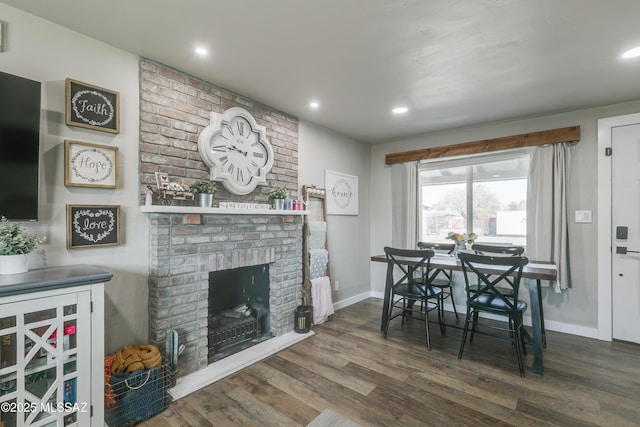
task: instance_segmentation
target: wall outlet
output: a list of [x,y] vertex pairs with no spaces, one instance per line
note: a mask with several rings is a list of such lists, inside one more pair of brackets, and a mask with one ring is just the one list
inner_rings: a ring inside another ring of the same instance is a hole
[[336,280],[334,283],[334,289],[335,291],[339,290],[339,281]]

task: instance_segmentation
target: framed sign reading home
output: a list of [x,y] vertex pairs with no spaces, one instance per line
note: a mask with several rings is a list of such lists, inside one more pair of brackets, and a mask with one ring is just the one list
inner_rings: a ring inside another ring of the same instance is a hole
[[346,215],[358,215],[358,176],[351,175],[327,170],[325,172],[325,182],[327,214]]
[[114,147],[68,140],[65,140],[65,186],[72,186],[90,187],[107,188],[118,188],[119,184],[119,149]]
[[66,124],[72,126],[76,126],[114,133],[120,133],[119,122],[120,115],[119,106],[119,92],[113,91],[67,78],[66,81]]
[[87,247],[112,246],[120,244],[120,205],[67,205],[67,249],[71,249]]

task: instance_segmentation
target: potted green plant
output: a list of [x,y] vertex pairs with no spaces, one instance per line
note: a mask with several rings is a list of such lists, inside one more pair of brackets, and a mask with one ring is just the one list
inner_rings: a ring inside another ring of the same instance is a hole
[[45,241],[45,238],[31,233],[25,228],[20,226],[16,223],[9,222],[4,216],[0,220],[0,274],[14,274],[28,272],[27,258],[27,254],[34,250],[37,246]]
[[194,183],[191,187],[191,191],[196,194],[198,194],[199,206],[202,207],[212,207],[213,197],[217,190],[217,185],[215,182],[207,180],[199,180]]
[[274,209],[279,210],[284,209],[284,201],[288,195],[288,191],[283,187],[274,187],[269,193],[268,198],[272,201]]

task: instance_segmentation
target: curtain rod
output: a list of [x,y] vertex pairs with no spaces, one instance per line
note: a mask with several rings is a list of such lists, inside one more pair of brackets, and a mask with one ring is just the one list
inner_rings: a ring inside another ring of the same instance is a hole
[[464,155],[476,154],[510,149],[565,142],[579,142],[580,138],[580,125],[562,128],[516,135],[450,145],[388,154],[385,157],[385,163],[389,165],[399,163]]

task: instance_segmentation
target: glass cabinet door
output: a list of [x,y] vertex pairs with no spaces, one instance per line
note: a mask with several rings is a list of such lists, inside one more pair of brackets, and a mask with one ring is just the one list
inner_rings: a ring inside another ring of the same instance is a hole
[[41,426],[82,426],[90,424],[90,324],[90,292],[86,291],[21,301],[0,305],[0,408],[0,427]]

